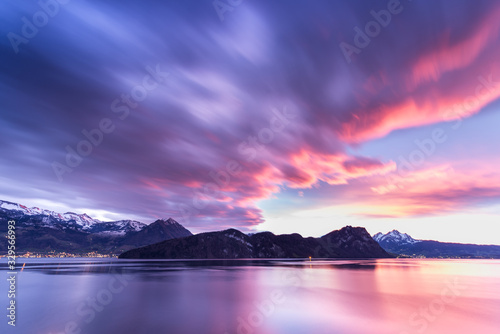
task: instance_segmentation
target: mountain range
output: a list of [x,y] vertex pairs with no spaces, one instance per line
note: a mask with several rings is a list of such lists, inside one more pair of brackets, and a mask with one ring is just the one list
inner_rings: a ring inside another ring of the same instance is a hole
[[[104,222],[90,217],[86,214],[78,214],[70,212],[60,213],[35,207],[29,208],[20,204],[0,200],[0,233],[7,233],[7,221],[14,220],[16,224],[16,250],[24,252],[38,252],[42,253],[51,251],[73,253],[85,253],[94,251],[106,254],[118,254],[126,250],[150,244],[169,239],[189,236],[193,234],[172,218],[164,219],[159,219],[149,225],[141,222],[130,220],[125,220]],[[7,249],[7,238],[0,238],[0,253]]]
[[500,258],[500,246],[496,245],[486,245],[466,244],[442,242],[431,240],[418,240],[414,239],[408,234],[394,230],[385,234],[377,233],[372,238],[379,243],[381,247],[389,253],[412,257],[447,258]]
[[133,259],[227,259],[250,258],[306,258],[310,257],[319,258],[387,258],[392,257],[375,242],[367,231],[361,227],[347,226],[339,230],[334,231],[320,238],[304,238],[299,234],[275,235],[270,232],[264,232],[247,235],[235,229],[230,229],[218,232],[203,233],[183,238],[167,240],[159,243],[127,251],[119,256],[120,258]]
[[[7,234],[7,221],[12,220],[16,221],[16,249],[18,254],[26,252],[47,253],[51,252],[81,254],[96,252],[103,254],[122,254],[121,258],[198,258],[203,259],[222,258],[306,258],[310,256],[317,258],[382,258],[392,256],[443,258],[500,258],[500,246],[451,243],[428,240],[418,240],[405,233],[394,230],[385,234],[377,233],[372,238],[364,228],[348,226],[319,238],[303,238],[300,234],[276,235],[270,232],[264,232],[248,235],[234,229],[216,232],[211,232],[194,235],[172,218],[158,219],[149,225],[135,220],[101,221],[84,214],[77,214],[72,212],[60,213],[35,207],[30,208],[19,204],[0,200],[0,234]],[[5,254],[7,249],[7,238],[0,238],[0,254]]]

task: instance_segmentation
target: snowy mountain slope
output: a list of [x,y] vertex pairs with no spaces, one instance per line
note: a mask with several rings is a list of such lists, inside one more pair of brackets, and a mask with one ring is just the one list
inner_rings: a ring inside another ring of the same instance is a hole
[[[18,217],[24,216],[37,217],[39,226],[57,229],[62,229],[71,228],[90,233],[97,233],[113,235],[123,235],[133,231],[137,232],[143,229],[147,224],[131,220],[125,220],[105,222],[92,218],[86,214],[77,214],[72,212],[60,213],[35,207],[29,208],[20,204],[0,200],[0,212],[9,213],[11,216]],[[34,223],[26,223],[32,227]]]
[[378,233],[373,236],[373,239],[378,242],[380,246],[388,252],[405,256],[414,257],[447,258],[500,258],[500,246],[494,245],[479,245],[441,242],[432,240],[416,240],[407,234],[394,230],[386,234]]
[[419,240],[415,240],[409,235],[405,233],[402,233],[396,230],[393,230],[385,234],[380,233],[378,233],[373,236],[373,239],[379,243],[392,243],[400,245],[407,244],[414,244],[420,242]]
[[[171,218],[160,220],[148,225],[144,223],[132,220],[125,220],[104,222],[84,214],[78,214],[73,212],[59,213],[38,208],[29,208],[23,205],[6,201],[0,200],[0,233],[6,232],[7,220],[16,220],[16,248],[28,251],[52,251],[83,252],[85,250],[117,253],[127,249],[174,238],[183,237],[193,235],[188,230]],[[0,247],[8,240],[0,239]],[[4,247],[0,249],[0,253],[8,248]]]
[[35,207],[29,208],[20,204],[0,200],[0,211],[9,212],[15,215],[34,216],[42,216],[46,218],[43,221],[47,227],[51,226],[56,227],[57,225],[65,222],[70,223],[72,222],[80,227],[84,230],[90,229],[93,225],[102,223],[101,221],[92,218],[85,214],[77,214],[72,212],[60,213]]

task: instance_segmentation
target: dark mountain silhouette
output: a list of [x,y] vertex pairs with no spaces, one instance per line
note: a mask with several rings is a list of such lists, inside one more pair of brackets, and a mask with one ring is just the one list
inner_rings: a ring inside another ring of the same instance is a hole
[[300,234],[276,235],[270,232],[257,233],[249,236],[235,229],[230,229],[218,232],[203,233],[183,238],[169,240],[143,247],[127,251],[119,256],[120,258],[143,259],[227,259],[250,258],[306,258],[310,257],[319,258],[384,258],[392,257],[375,242],[364,228],[347,226],[338,231],[334,231],[320,238],[303,238]]

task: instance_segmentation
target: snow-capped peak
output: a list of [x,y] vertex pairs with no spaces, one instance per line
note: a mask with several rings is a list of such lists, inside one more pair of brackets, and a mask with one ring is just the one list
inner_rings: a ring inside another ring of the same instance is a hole
[[6,201],[0,201],[0,208],[7,210],[16,210],[23,211],[19,204]]
[[89,228],[95,224],[101,223],[101,221],[90,217],[86,213],[82,214],[78,214],[71,212],[67,212],[63,214],[48,210],[42,209],[35,207],[30,208],[20,204],[0,200],[0,209],[11,211],[17,211],[25,215],[31,216],[38,215],[48,216],[53,218],[67,222],[74,221],[76,224],[81,226],[84,230]]
[[412,244],[420,242],[419,240],[415,240],[409,235],[405,233],[402,233],[396,230],[393,230],[385,234],[380,233],[378,233],[373,236],[373,239],[379,243],[384,242],[390,242],[400,244]]
[[162,219],[158,219],[163,222],[165,222],[163,223],[170,225],[177,224],[179,223],[172,218],[167,218],[169,219],[163,218]]
[[142,229],[146,224],[136,221],[132,220],[122,220],[120,221],[116,221],[115,224],[122,226],[129,226],[135,230],[138,231]]

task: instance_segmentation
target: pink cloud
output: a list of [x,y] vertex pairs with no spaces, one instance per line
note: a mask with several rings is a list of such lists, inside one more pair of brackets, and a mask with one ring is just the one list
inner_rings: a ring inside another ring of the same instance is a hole
[[420,126],[467,117],[479,112],[483,107],[500,97],[500,66],[495,56],[500,52],[498,41],[500,37],[500,9],[494,9],[480,25],[474,28],[462,39],[457,41],[450,35],[450,31],[443,32],[428,51],[409,58],[408,71],[391,73],[388,69],[380,70],[369,76],[362,85],[362,90],[357,92],[358,108],[352,109],[346,120],[342,122],[337,131],[341,139],[349,143],[356,143],[382,137],[394,130]]
[[412,74],[409,79],[410,87],[415,87],[424,82],[433,81],[437,81],[447,72],[465,68],[474,64],[474,63],[488,45],[492,43],[497,43],[499,37],[500,23],[500,9],[494,8],[483,21],[480,26],[472,27],[468,37],[456,43],[453,42],[450,30],[444,32],[441,36],[439,45],[426,54],[422,54],[412,69]]
[[500,199],[500,173],[484,168],[451,168],[448,164],[427,169],[413,172],[403,177],[388,178],[384,180],[379,177],[380,184],[370,189],[379,196],[374,197],[369,200],[371,204],[383,206],[390,202],[392,212],[388,212],[389,215],[401,216],[430,215],[461,211],[466,207],[472,206],[487,201]]

